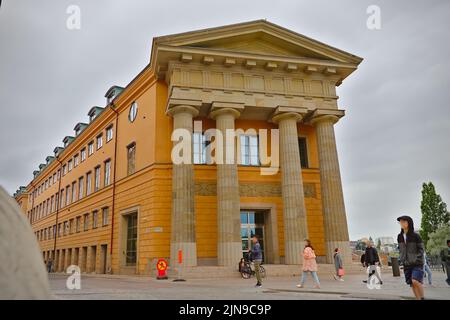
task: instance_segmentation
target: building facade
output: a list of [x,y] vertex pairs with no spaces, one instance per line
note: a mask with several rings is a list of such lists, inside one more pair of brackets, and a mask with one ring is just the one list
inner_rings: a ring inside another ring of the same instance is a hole
[[[207,265],[236,266],[243,253],[251,247],[250,239],[253,234],[260,235],[265,263],[275,264],[300,264],[304,238],[310,238],[320,261],[331,263],[333,248],[340,247],[346,260],[351,261],[347,224],[333,125],[345,114],[337,105],[336,87],[357,68],[362,59],[263,20],[154,38],[150,62],[125,88],[115,86],[107,91],[105,107],[94,106],[88,113],[89,122],[75,125],[73,136],[64,137],[62,147],[58,147],[34,173],[34,179],[14,195],[32,225],[41,246],[44,260],[52,258],[58,272],[75,263],[85,272],[136,274],[149,273],[156,258],[166,258],[175,264],[181,250],[184,266]],[[237,130],[235,154],[207,135],[208,129]],[[192,161],[173,162],[173,151],[182,141],[172,135],[178,129],[188,134]],[[279,150],[279,170],[263,174],[261,169],[272,169],[272,164],[261,161],[264,149],[274,162],[278,155],[273,146]],[[236,162],[212,163],[207,151],[214,147],[214,157],[220,152]],[[264,129],[268,131],[267,149],[262,146]]]

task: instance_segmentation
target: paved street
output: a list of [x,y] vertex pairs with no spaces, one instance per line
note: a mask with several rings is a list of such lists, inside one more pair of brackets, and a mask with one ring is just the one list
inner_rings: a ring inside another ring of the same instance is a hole
[[[197,300],[208,299],[242,300],[249,299],[302,299],[306,300],[313,299],[412,299],[411,289],[405,285],[403,276],[394,278],[391,274],[384,273],[383,277],[384,283],[380,289],[369,289],[362,281],[365,275],[348,275],[343,283],[336,281],[329,275],[321,275],[321,289],[313,289],[311,278],[306,283],[305,288],[301,289],[296,288],[299,279],[292,277],[270,277],[265,280],[262,288],[254,288],[255,279],[246,280],[237,278],[227,279],[197,279],[184,282],[174,282],[170,280],[158,280],[148,277],[109,275],[81,275],[81,290],[66,290],[66,282],[67,276],[63,274],[53,274],[49,275],[52,292],[56,299],[193,299]],[[425,285],[426,299],[450,299],[450,287],[444,282],[445,278],[443,272],[434,272],[434,287]]]

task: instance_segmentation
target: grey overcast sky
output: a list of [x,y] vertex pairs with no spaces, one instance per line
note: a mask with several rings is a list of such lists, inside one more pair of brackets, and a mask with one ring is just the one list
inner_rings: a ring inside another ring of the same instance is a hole
[[[347,111],[347,116],[335,126],[351,240],[366,236],[395,236],[399,227],[394,219],[402,213],[420,220],[421,183],[431,180],[445,201],[450,202],[450,33],[450,0],[399,1],[356,0],[352,1],[248,0],[207,1],[79,0],[3,0],[0,13],[0,184],[12,194],[18,186],[29,184],[33,172],[62,140],[64,136],[72,134],[74,125],[87,119],[86,113],[93,105],[104,105],[103,95],[111,85],[126,85],[149,61],[152,37],[264,18],[271,22],[365,58],[358,70],[338,88],[339,106]],[[366,25],[368,5],[378,5],[381,10],[381,30],[369,30]],[[81,10],[81,30],[66,29],[68,5],[78,5]]]

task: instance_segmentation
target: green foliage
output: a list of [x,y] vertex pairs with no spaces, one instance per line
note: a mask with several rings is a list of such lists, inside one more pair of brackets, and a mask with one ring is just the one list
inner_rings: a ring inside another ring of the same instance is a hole
[[425,244],[427,244],[431,233],[435,232],[439,228],[443,226],[448,225],[450,220],[450,214],[447,210],[447,206],[445,202],[443,202],[439,194],[438,195],[432,182],[427,183],[423,183],[422,188],[422,193],[421,210],[422,214],[421,227],[420,234]]
[[436,255],[434,256],[440,255],[441,251],[446,248],[447,248],[447,240],[450,239],[450,225],[446,225],[441,227],[434,232],[429,235],[429,239],[426,248],[429,255]]

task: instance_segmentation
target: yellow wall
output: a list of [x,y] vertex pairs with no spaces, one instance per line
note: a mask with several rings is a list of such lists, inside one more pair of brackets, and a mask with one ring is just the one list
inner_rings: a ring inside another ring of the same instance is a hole
[[[170,137],[172,130],[172,119],[165,115],[165,111],[168,91],[167,86],[163,81],[155,81],[152,74],[146,71],[131,84],[117,100],[115,109],[119,112],[117,129],[116,126],[116,115],[111,109],[107,109],[62,153],[61,160],[64,163],[103,131],[103,147],[61,179],[61,187],[68,185],[79,178],[98,165],[102,165],[100,190],[59,210],[59,223],[99,209],[99,222],[101,226],[101,208],[107,206],[110,210],[109,225],[57,238],[57,249],[107,244],[110,251],[111,228],[112,226],[113,186],[103,187],[103,163],[107,158],[112,158],[111,182],[114,178],[114,145],[117,138],[117,173],[115,191],[112,269],[114,273],[122,272],[120,261],[122,214],[131,208],[138,209],[139,215],[138,273],[148,272],[148,262],[155,258],[169,257],[170,239],[171,194],[171,160],[170,155],[172,144]],[[319,256],[325,254],[316,139],[314,129],[308,126],[300,126],[299,135],[307,137],[310,168],[303,170],[303,179],[305,183],[315,183],[316,198],[306,198],[306,204],[309,236]],[[196,196],[195,200],[198,258],[216,258],[217,231],[216,196]],[[284,255],[283,208],[281,197],[241,197],[241,203],[268,203],[276,206],[277,214],[278,236],[280,255]],[[240,182],[253,183],[280,183],[280,174],[269,176],[261,176],[258,168],[239,166],[238,173]],[[195,165],[195,181],[214,181],[216,177],[215,166]],[[127,146],[132,142],[136,142],[136,173],[127,177]],[[236,120],[236,128],[244,129],[253,128],[277,128],[274,124],[263,121]],[[37,178],[28,187],[28,192],[32,192],[34,185],[38,185],[59,167],[56,160]],[[55,224],[56,214],[53,213],[33,223],[33,229],[37,231]],[[58,182],[33,201],[35,206],[58,192]],[[138,103],[137,119],[132,124],[128,120],[129,107],[134,100]],[[114,139],[107,143],[105,130],[110,124],[114,124]],[[43,251],[53,250],[54,239],[40,242]],[[214,121],[202,118],[204,130],[214,126]],[[25,201],[25,213],[31,209],[31,201]],[[162,228],[163,232],[154,232],[154,228]]]

